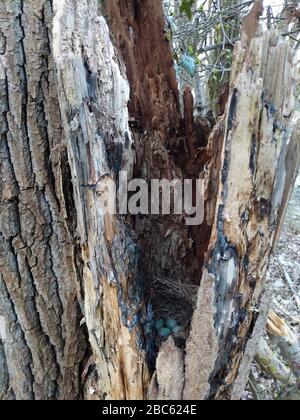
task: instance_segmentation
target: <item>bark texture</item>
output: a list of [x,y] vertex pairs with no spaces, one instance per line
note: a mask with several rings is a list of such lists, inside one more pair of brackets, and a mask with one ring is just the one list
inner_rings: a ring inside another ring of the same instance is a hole
[[71,200],[71,181],[65,143],[65,133],[62,125],[58,101],[57,86],[52,50],[52,21],[53,15],[52,2],[47,0],[36,0],[32,2],[20,0],[6,0],[0,2],[0,132],[1,136],[0,153],[0,314],[0,399],[71,399],[80,397],[80,364],[83,358],[86,344],[83,332],[79,326],[80,314],[79,306],[80,278],[77,274],[74,241],[74,204]]

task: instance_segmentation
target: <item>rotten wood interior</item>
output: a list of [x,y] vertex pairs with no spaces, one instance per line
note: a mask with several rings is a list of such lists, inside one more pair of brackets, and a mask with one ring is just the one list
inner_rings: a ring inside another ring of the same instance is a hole
[[[182,219],[173,218],[138,217],[131,221],[142,245],[146,286],[158,277],[200,286],[198,304],[185,350],[185,385],[181,391],[186,398],[228,398],[237,392],[239,371],[243,358],[241,353],[258,320],[258,312],[254,309],[260,307],[268,259],[282,220],[282,194],[290,185],[285,178],[287,172],[297,173],[297,164],[290,169],[286,159],[288,152],[287,134],[294,104],[293,100],[292,53],[288,45],[280,41],[276,33],[267,33],[262,38],[254,39],[258,29],[258,19],[262,12],[262,2],[257,0],[243,27],[243,39],[236,49],[228,102],[224,114],[212,132],[206,129],[208,121],[203,121],[199,130],[193,116],[193,99],[188,87],[184,93],[182,113],[179,108],[178,94],[169,43],[165,35],[163,13],[158,0],[152,10],[153,4],[146,1],[134,2],[119,1],[107,3],[107,14],[113,40],[124,60],[131,89],[129,107],[136,154],[135,175],[150,179],[156,177],[172,179],[175,174],[181,178],[205,178],[207,183],[204,224],[194,228],[186,227]],[[206,300],[200,305],[202,293],[215,296],[212,311],[214,321],[212,325],[207,320],[201,325],[201,313],[207,306]],[[160,372],[157,366],[156,376],[158,391],[151,389],[154,394],[160,391]],[[207,346],[199,357],[207,329]],[[207,270],[214,281],[206,286]],[[209,352],[211,366],[203,365],[201,358],[207,362]],[[199,325],[204,328],[199,336]],[[272,74],[278,74],[275,82]]]
[[[149,181],[153,179],[197,179],[204,176],[205,167],[209,161],[208,138],[213,126],[207,118],[194,118],[193,95],[188,87],[183,95],[183,110],[180,110],[180,100],[170,44],[166,36],[164,15],[160,1],[153,1],[121,1],[107,2],[106,11],[112,39],[124,61],[130,86],[130,100],[128,105],[131,130],[133,134],[136,159],[134,169],[134,176]],[[137,235],[143,251],[143,273],[145,280],[146,292],[144,296],[145,304],[154,304],[158,308],[161,295],[156,293],[155,283],[157,279],[164,279],[168,282],[183,283],[199,286],[201,277],[205,254],[207,250],[213,221],[205,222],[200,226],[187,227],[183,216],[135,216],[130,221]],[[171,315],[177,317],[179,322],[185,317],[180,312],[188,312],[179,299],[169,303]],[[160,316],[157,309],[155,316]]]

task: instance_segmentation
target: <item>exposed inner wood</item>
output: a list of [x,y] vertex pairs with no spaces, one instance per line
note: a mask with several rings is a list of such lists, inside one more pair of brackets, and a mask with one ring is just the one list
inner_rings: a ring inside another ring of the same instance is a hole
[[[191,334],[187,343],[185,361],[185,387],[183,393],[184,397],[200,398],[229,399],[238,395],[236,390],[241,388],[239,369],[250,361],[254,345],[246,346],[246,354],[242,352],[248,340],[249,334],[258,322],[257,311],[263,311],[261,299],[269,256],[276,239],[276,232],[282,221],[283,195],[287,194],[286,175],[293,179],[297,173],[300,164],[296,163],[291,168],[287,163],[286,157],[293,145],[293,138],[288,148],[288,134],[294,102],[292,93],[294,82],[292,74],[293,62],[292,53],[288,44],[280,40],[275,32],[269,32],[258,38],[254,38],[250,44],[238,43],[236,48],[230,88],[230,96],[224,120],[219,123],[210,139],[209,150],[215,142],[215,137],[223,136],[221,159],[217,162],[216,182],[213,184],[215,166],[208,166],[208,188],[210,192],[211,185],[218,186],[217,212],[214,210],[215,202],[214,198],[212,215],[215,217],[206,264],[209,272],[215,278],[215,311],[211,315],[214,319],[214,323],[211,327],[206,323],[208,337],[217,337],[218,346],[215,350],[216,361],[212,357],[212,346],[205,352],[206,340],[200,340],[197,346],[198,351],[188,351],[191,344],[197,342],[197,333],[206,336],[204,328],[198,333],[199,322],[193,322]],[[201,384],[199,375],[189,378],[188,366],[197,366],[203,359],[203,351],[206,356],[206,370],[209,363],[208,356],[210,356],[210,376]],[[195,321],[198,312],[206,312],[208,304],[201,304],[193,316]],[[201,281],[199,297],[204,293],[205,283]],[[272,74],[278,74],[275,81]],[[206,388],[207,395],[202,394]]]
[[[179,95],[170,45],[165,34],[165,23],[161,1],[120,1],[106,2],[106,7],[112,38],[123,58],[130,86],[130,94],[129,111],[134,139],[136,159],[133,175],[148,180],[153,179],[198,179],[203,170],[208,158],[204,148],[210,130],[205,131],[206,120],[199,124],[199,128],[203,127],[202,131],[196,130],[193,119],[193,99],[190,91],[186,90],[184,97],[184,118],[179,109]],[[152,217],[137,217],[133,222],[143,248],[143,258],[145,273],[148,281],[158,278],[166,278],[199,285],[204,258],[210,234],[210,226],[186,227],[182,216]]]
[[113,180],[121,170],[128,171],[130,177],[133,171],[133,141],[128,123],[129,119],[127,105],[129,98],[129,88],[125,73],[110,39],[107,25],[101,14],[98,1],[59,1],[54,2],[55,9],[54,26],[55,42],[53,51],[58,75],[59,97],[62,118],[66,132],[66,140],[72,178],[74,200],[77,208],[76,233],[79,245],[84,294],[84,304],[83,308],[89,340],[98,374],[97,395],[104,399],[130,399],[135,400],[145,398],[149,380],[146,360],[146,347],[142,326],[146,311],[143,300],[142,260],[140,247],[133,229],[117,217],[103,213],[102,193],[100,179]]

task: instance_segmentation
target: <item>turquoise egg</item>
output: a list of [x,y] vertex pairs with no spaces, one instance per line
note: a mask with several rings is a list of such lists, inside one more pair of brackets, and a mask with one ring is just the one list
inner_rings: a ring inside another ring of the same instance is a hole
[[166,326],[171,329],[175,328],[177,325],[177,323],[175,319],[169,318],[166,321]]
[[165,320],[163,318],[159,318],[161,319],[156,320],[155,324],[155,328],[157,332],[162,328],[165,326]]
[[172,329],[172,333],[177,333],[181,331],[182,329],[182,327],[178,325],[177,325]]
[[171,329],[164,327],[160,329],[159,332],[160,333],[158,333],[161,338],[165,338],[169,336],[171,333]]

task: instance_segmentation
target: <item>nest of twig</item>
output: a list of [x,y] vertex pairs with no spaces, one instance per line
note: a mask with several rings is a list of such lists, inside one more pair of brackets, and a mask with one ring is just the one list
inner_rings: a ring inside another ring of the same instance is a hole
[[155,320],[162,319],[172,319],[176,321],[177,325],[181,327],[180,331],[176,332],[176,337],[186,338],[197,299],[198,287],[187,283],[166,279],[155,278],[151,285],[151,302]]

